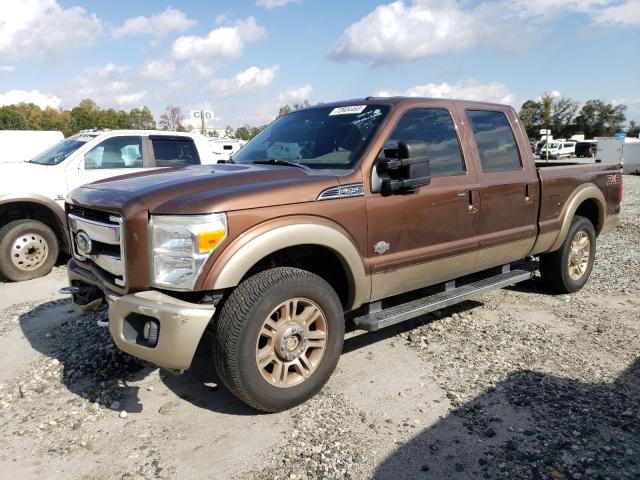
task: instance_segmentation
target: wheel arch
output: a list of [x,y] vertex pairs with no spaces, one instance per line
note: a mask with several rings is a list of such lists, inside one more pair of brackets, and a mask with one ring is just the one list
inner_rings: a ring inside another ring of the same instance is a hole
[[606,201],[602,192],[596,185],[591,183],[583,185],[576,190],[570,199],[565,205],[564,211],[561,215],[563,219],[562,223],[558,236],[548,251],[554,251],[560,248],[566,237],[574,217],[577,215],[583,216],[590,220],[593,225],[596,232],[596,236],[600,234],[604,226],[605,221]]
[[261,225],[240,236],[231,244],[224,251],[201,276],[197,288],[203,290],[222,290],[235,287],[248,275],[262,269],[273,260],[272,266],[282,266],[287,259],[294,260],[294,266],[307,269],[321,276],[327,280],[331,280],[331,269],[340,265],[339,278],[328,282],[339,291],[342,280],[346,283],[347,292],[338,292],[346,311],[356,308],[368,300],[370,293],[370,278],[366,276],[360,253],[346,231],[336,224],[328,224],[321,219],[307,218],[290,219],[283,225],[282,219],[275,225],[267,224]]
[[35,194],[29,194],[25,195],[0,195],[0,228],[11,221],[19,219],[30,219],[39,221],[49,226],[54,232],[58,238],[62,249],[68,253],[69,249],[69,241],[66,228],[65,212],[63,208],[47,197]]

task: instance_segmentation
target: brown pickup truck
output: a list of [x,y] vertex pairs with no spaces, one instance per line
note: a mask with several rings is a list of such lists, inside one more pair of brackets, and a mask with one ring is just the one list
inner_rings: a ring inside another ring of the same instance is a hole
[[601,164],[536,166],[525,132],[513,109],[503,105],[438,99],[370,98],[320,105],[281,116],[241,149],[229,164],[137,173],[95,183],[73,190],[66,206],[74,256],[68,265],[71,295],[81,312],[95,308],[105,299],[109,306],[108,325],[115,344],[124,351],[178,373],[188,368],[205,330],[212,332],[215,367],[225,385],[243,401],[262,411],[278,411],[297,405],[317,393],[333,372],[342,349],[345,325],[371,331],[457,303],[483,292],[529,279],[531,269],[511,269],[512,262],[539,256],[541,278],[551,290],[568,293],[579,290],[588,279],[594,261],[597,236],[616,228],[623,186],[619,166]]

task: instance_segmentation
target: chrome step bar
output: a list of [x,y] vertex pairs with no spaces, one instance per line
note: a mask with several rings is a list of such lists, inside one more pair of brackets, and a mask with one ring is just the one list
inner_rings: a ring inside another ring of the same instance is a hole
[[513,285],[520,282],[528,280],[532,277],[532,273],[524,270],[513,270],[459,287],[451,288],[451,285],[443,292],[432,295],[365,315],[354,318],[353,323],[357,328],[367,331],[374,331],[459,303],[478,295],[489,291]]

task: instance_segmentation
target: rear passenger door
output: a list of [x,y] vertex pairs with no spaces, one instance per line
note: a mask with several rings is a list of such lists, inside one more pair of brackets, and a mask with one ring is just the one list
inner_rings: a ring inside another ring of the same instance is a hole
[[149,135],[150,149],[152,153],[152,166],[159,167],[178,167],[192,165],[200,165],[201,163],[197,148],[193,139],[189,137],[165,135]]
[[537,235],[538,182],[534,162],[525,144],[522,132],[517,123],[517,118],[510,108],[487,110],[470,108],[460,112],[466,118],[465,127],[470,139],[472,153],[476,159],[480,200],[479,236],[480,252],[479,257],[480,267],[488,267],[510,262],[524,257],[531,251]]

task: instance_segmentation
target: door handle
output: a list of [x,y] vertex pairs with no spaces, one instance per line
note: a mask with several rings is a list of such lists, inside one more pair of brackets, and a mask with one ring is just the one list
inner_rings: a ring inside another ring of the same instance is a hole
[[478,209],[478,191],[476,190],[470,190],[466,192],[464,192],[468,197],[468,211],[473,214],[477,213]]
[[467,191],[462,191],[464,192],[459,192],[456,194],[458,198],[459,197],[466,197],[468,193]]

